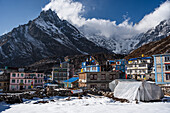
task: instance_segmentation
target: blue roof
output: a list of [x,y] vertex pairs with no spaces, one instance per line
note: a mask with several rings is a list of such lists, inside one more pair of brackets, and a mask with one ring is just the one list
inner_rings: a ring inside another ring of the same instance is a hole
[[78,77],[75,77],[71,78],[68,80],[62,81],[65,82],[74,82],[80,78]]
[[137,60],[137,58],[132,58],[127,61],[130,61]]
[[141,57],[141,59],[151,59],[151,57]]
[[151,59],[153,57],[141,57],[137,58],[132,58],[127,61],[131,61],[139,59]]

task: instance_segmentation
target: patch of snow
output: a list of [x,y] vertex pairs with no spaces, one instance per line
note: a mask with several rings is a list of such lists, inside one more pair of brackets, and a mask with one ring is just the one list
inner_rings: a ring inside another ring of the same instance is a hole
[[[84,97],[81,99],[76,98],[78,97],[71,97],[71,100],[69,101],[66,100],[67,97],[61,97],[58,96],[49,98],[41,99],[35,98],[32,100],[24,100],[24,103],[19,104],[9,105],[4,103],[0,103],[0,109],[2,113],[88,113],[86,112],[91,113],[169,113],[170,109],[170,103],[168,102],[156,102],[144,103],[140,102],[139,104],[129,103],[124,103],[116,102],[109,98],[100,96],[101,97],[96,98],[92,97]],[[38,101],[49,101],[49,103],[43,104],[32,104]],[[52,98],[55,102],[50,101]]]
[[64,44],[63,40],[62,40],[58,38],[54,38],[54,39],[63,45],[64,45]]
[[88,54],[87,52],[84,52],[77,48],[78,51],[85,55],[89,55]]

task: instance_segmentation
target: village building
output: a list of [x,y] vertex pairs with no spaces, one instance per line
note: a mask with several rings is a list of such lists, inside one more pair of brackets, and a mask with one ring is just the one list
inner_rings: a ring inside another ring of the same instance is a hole
[[[82,62],[82,68],[80,73],[79,74],[79,87],[82,88],[88,89],[93,88],[97,88],[99,90],[109,90],[109,83],[114,80],[119,78],[119,72],[113,71],[112,69],[108,71],[104,71],[107,70],[107,66],[103,66],[99,65],[98,61],[97,61],[92,57],[90,57],[90,60],[86,60],[86,62]],[[106,63],[107,65],[107,62]],[[103,69],[104,68],[106,69]]]
[[109,90],[109,83],[114,80],[119,78],[119,73],[117,72],[83,72],[79,73],[79,87],[82,88],[90,89],[91,88],[96,88],[100,90]]
[[18,68],[16,67],[11,67],[5,66],[5,67],[0,69],[0,91],[9,91],[10,77],[10,72],[14,72],[18,70]]
[[61,63],[59,64],[61,65],[55,65],[52,69],[52,80],[59,82],[63,82],[63,81],[68,79],[72,77],[74,74],[74,65],[70,64],[67,62],[63,62]]
[[166,53],[168,54],[161,54],[153,55],[154,59],[155,76],[155,80],[156,84],[170,84],[170,54]]
[[9,87],[10,75],[8,72],[7,74],[5,70],[1,70],[0,73],[0,91],[8,91],[9,89]]
[[69,79],[64,81],[63,81],[65,89],[66,88],[78,88],[79,86],[78,85],[79,77],[73,77]]
[[139,57],[137,58],[132,58],[128,60],[128,64],[126,64],[126,78],[130,78],[140,80],[145,80],[152,79],[152,73],[151,75],[153,64],[153,62],[151,57]]
[[101,72],[101,66],[97,63],[96,65],[94,60],[92,60],[92,62],[82,62],[82,65],[81,72]]
[[118,71],[120,74],[120,78],[125,78],[125,66],[127,63],[126,59],[119,59],[115,60],[107,60],[109,61],[109,65],[111,65],[113,70],[114,71]]
[[36,88],[38,86],[39,86],[43,87],[44,73],[38,73],[32,72],[34,73],[30,72],[32,73],[22,72],[11,72],[10,75],[10,85],[9,90],[24,90]]

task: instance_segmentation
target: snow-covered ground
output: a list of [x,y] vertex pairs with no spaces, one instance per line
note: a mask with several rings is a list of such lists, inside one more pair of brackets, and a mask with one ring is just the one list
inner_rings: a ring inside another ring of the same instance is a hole
[[[81,99],[76,98],[78,97],[72,97],[70,101],[66,101],[67,97],[56,97],[58,96],[44,99],[42,99],[24,100],[24,103],[19,104],[9,105],[4,103],[0,103],[0,112],[5,113],[170,113],[170,102],[158,102],[146,103],[140,102],[139,104],[129,103],[124,103],[116,102],[111,99],[104,97],[96,97],[98,98],[90,97],[84,97]],[[32,104],[38,101],[43,101],[41,100],[48,101],[49,101],[49,103],[41,104]],[[53,100],[56,102],[51,101],[49,100]]]

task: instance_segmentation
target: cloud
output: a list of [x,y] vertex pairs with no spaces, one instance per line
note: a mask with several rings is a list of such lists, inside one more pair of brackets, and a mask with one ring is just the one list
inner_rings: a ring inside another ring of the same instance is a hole
[[156,8],[155,11],[145,16],[144,17],[139,23],[140,24],[137,24],[134,26],[136,30],[144,32],[149,29],[153,27],[155,27],[155,25],[157,25],[163,20],[169,19],[170,17],[170,1],[168,1],[164,2],[164,3],[159,6],[161,7]]
[[43,10],[46,10],[51,9],[56,12],[61,19],[64,19],[68,21],[74,25],[78,28],[87,36],[94,35],[98,35],[103,36],[107,38],[116,37],[117,39],[124,38],[130,38],[138,34],[146,31],[151,28],[156,26],[158,24],[163,20],[170,18],[170,1],[167,1],[162,4],[151,13],[145,16],[144,17],[138,24],[133,25],[132,21],[131,23],[129,22],[130,18],[127,18],[128,13],[122,17],[125,19],[122,23],[118,24],[116,24],[116,21],[106,20],[102,19],[98,19],[94,18],[90,19],[83,17],[83,13],[85,12],[85,7],[82,3],[73,1],[74,0],[51,0],[51,2],[44,7]]
[[84,11],[84,6],[79,2],[74,2],[71,0],[51,0],[51,2],[44,7],[43,10],[47,10],[50,9],[56,12],[61,19],[64,19],[69,21],[73,24],[75,25],[82,26],[84,24],[85,20],[86,19],[82,17],[82,15]]

